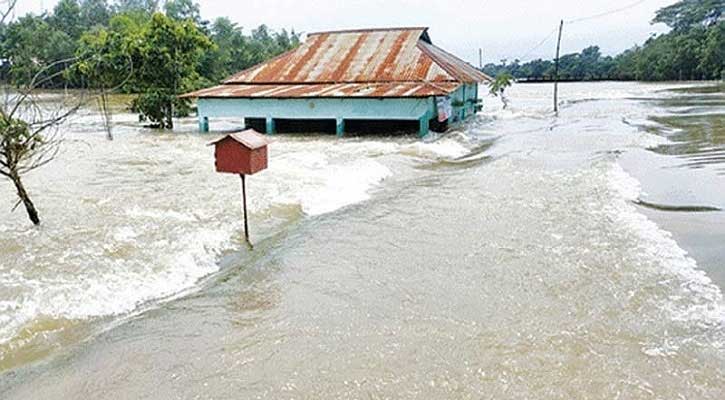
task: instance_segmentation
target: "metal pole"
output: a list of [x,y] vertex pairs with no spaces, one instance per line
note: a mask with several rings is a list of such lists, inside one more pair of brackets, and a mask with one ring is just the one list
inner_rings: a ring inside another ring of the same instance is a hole
[[479,48],[479,69],[483,69],[482,53],[482,49],[480,48]]
[[554,111],[558,113],[558,90],[559,70],[559,66],[560,48],[562,33],[564,22],[565,21],[561,20],[559,28],[559,32],[557,44],[555,65],[554,98]]
[[248,243],[249,241],[249,232],[248,227],[247,210],[246,193],[245,176],[244,174],[240,174],[241,179],[242,193],[242,201],[244,220],[244,224],[245,238]]

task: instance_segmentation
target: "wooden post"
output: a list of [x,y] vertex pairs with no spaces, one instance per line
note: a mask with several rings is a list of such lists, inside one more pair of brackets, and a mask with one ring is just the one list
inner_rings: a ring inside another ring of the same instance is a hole
[[482,70],[483,70],[482,52],[482,50],[483,49],[479,48],[479,69]]
[[245,174],[240,174],[241,179],[242,193],[242,205],[243,209],[244,223],[245,239],[249,244],[249,236],[248,225],[247,212],[246,191],[245,178]]
[[555,64],[554,89],[554,111],[558,113],[558,89],[559,71],[559,67],[560,47],[564,22],[565,21],[561,20],[559,28],[559,32],[557,44]]

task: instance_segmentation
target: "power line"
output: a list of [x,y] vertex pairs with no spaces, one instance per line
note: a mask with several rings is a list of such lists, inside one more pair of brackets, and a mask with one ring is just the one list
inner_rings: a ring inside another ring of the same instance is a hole
[[547,42],[554,34],[558,29],[558,27],[552,30],[545,38],[532,48],[525,53],[522,57],[516,58],[522,61]]
[[606,16],[627,10],[635,7],[643,3],[648,0],[640,0],[626,6],[601,13],[585,17],[583,17],[567,21],[564,22],[567,24],[571,24],[580,22],[594,19]]
[[[640,0],[625,6],[619,8],[596,14],[584,17],[582,17],[570,20],[563,22],[567,25],[576,23],[595,19],[607,16],[624,11],[628,10],[637,6],[647,1],[648,0]],[[558,26],[548,33],[546,37],[533,47],[529,50],[522,56],[516,59],[523,60],[550,40],[554,34],[558,30]]]

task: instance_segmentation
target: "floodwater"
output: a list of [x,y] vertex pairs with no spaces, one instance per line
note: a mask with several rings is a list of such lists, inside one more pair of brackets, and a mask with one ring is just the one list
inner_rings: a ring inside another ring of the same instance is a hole
[[[2,399],[88,398],[99,399],[364,398],[464,398],[725,399],[725,176],[725,97],[722,86],[697,84],[578,83],[561,85],[562,108],[558,117],[550,113],[550,85],[518,85],[510,90],[511,108],[502,111],[497,99],[485,99],[485,111],[467,124],[432,141],[421,142],[412,137],[368,136],[339,140],[332,136],[273,136],[269,170],[248,178],[253,251],[243,244],[238,177],[213,172],[213,150],[205,144],[217,135],[196,135],[193,119],[184,120],[173,134],[140,129],[133,115],[116,115],[115,141],[106,141],[98,115],[87,109],[66,126],[63,150],[56,162],[27,176],[27,185],[44,219],[41,228],[31,227],[22,211],[9,212],[15,201],[10,184],[0,184],[0,391]],[[236,122],[226,121],[211,128],[231,129]]]

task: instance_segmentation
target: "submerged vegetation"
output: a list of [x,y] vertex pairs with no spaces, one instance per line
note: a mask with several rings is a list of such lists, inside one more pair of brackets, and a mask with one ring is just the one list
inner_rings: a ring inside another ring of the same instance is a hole
[[[672,29],[669,33],[653,36],[642,45],[630,49],[614,57],[602,55],[598,46],[591,46],[578,53],[564,55],[560,59],[560,78],[566,80],[636,80],[653,81],[676,80],[702,80],[725,79],[725,0],[682,0],[661,9],[656,14],[653,23],[663,23]],[[517,78],[552,79],[554,75],[554,61],[537,59],[522,64],[518,59],[509,64],[505,59],[499,64],[489,64],[484,67],[484,72],[494,76],[506,72]]]
[[159,0],[118,0],[112,3],[105,0],[60,0],[52,12],[39,15],[28,14],[10,22],[0,24],[0,80],[16,86],[26,84],[40,71],[53,67],[46,75],[53,77],[44,81],[43,88],[78,88],[91,89],[104,96],[109,90],[137,95],[131,106],[155,127],[172,129],[174,116],[185,115],[189,110],[188,100],[179,100],[176,95],[218,82],[232,73],[249,67],[299,45],[299,35],[293,31],[273,32],[263,24],[247,34],[227,18],[205,21],[200,16],[198,4],[191,0],[167,0],[161,8]]
[[504,72],[497,75],[493,81],[489,85],[489,93],[496,97],[500,97],[503,104],[504,109],[508,107],[508,102],[504,95],[506,88],[510,87],[513,81],[513,77],[508,72]]

